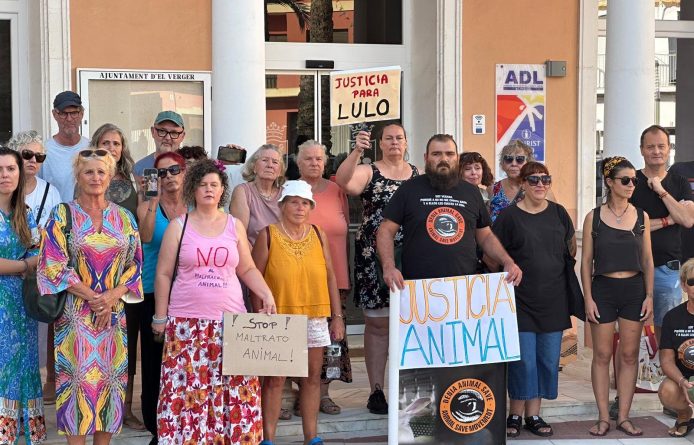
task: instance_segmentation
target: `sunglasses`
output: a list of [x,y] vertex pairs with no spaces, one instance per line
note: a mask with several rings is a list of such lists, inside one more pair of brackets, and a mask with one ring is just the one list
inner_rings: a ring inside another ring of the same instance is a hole
[[687,278],[686,283],[689,286],[694,286],[694,277],[692,278]]
[[552,177],[549,175],[545,175],[541,176],[537,175],[532,175],[525,178],[529,185],[533,186],[537,186],[540,182],[544,185],[547,186],[551,185],[552,181]]
[[30,160],[35,157],[36,162],[40,163],[44,162],[47,156],[45,153],[41,153],[32,151],[28,149],[25,149],[21,150],[21,157],[25,160]]
[[108,155],[110,153],[106,150],[102,149],[87,149],[79,152],[79,155],[86,158],[95,156],[98,157],[103,157]]
[[620,177],[615,177],[614,180],[619,180],[623,186],[627,186],[630,182],[635,186],[637,185],[638,179],[637,177],[631,177],[624,176]]
[[167,172],[173,176],[179,175],[182,171],[180,165],[173,165],[166,168],[159,168],[158,171],[158,177],[163,178],[167,176]]
[[507,164],[511,164],[515,160],[517,164],[522,164],[526,162],[526,156],[524,155],[515,155],[517,156],[510,155],[507,155],[503,156],[503,161]]

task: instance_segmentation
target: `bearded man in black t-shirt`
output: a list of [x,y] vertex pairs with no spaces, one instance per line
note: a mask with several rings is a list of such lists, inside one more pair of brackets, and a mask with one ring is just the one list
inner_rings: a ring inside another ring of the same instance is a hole
[[[450,135],[438,134],[430,137],[424,158],[426,174],[407,181],[396,191],[383,213],[384,218],[377,235],[377,249],[383,268],[383,279],[390,288],[404,288],[403,276],[409,279],[436,278],[471,274],[475,273],[477,262],[476,246],[480,246],[486,255],[503,266],[508,281],[518,285],[522,276],[521,271],[490,229],[490,218],[479,190],[474,186],[459,179],[457,145]],[[403,229],[402,272],[395,268],[393,240],[401,225]]]
[[640,142],[641,153],[644,159],[645,167],[637,172],[638,181],[630,202],[636,207],[643,209],[650,217],[651,242],[654,264],[654,288],[653,303],[654,321],[656,337],[659,341],[663,318],[668,311],[681,303],[681,289],[679,283],[679,269],[681,254],[681,244],[680,235],[681,227],[690,228],[694,225],[694,197],[687,181],[677,174],[667,172],[666,168],[670,150],[669,134],[665,128],[653,124],[642,132]]

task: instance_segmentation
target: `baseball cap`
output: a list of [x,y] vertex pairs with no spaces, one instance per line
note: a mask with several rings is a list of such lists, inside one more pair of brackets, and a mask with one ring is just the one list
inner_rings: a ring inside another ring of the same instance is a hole
[[53,105],[54,109],[61,111],[70,106],[82,107],[82,102],[80,97],[77,93],[70,91],[65,91],[58,94],[53,101]]
[[182,116],[174,111],[168,110],[166,111],[162,111],[159,113],[157,115],[154,122],[154,125],[160,124],[162,122],[166,121],[170,121],[183,128],[184,128],[184,122]]
[[297,196],[309,200],[312,204],[312,208],[314,208],[316,204],[313,198],[312,189],[310,185],[306,181],[300,180],[291,180],[284,183],[281,195],[278,201],[281,202],[287,197],[292,196]]

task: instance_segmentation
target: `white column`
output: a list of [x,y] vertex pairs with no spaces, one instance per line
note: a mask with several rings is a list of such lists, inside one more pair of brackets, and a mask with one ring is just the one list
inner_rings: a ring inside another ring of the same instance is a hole
[[58,131],[57,122],[52,118],[53,100],[58,93],[71,89],[70,17],[69,6],[69,0],[42,0],[39,4],[40,42],[41,58],[41,110],[42,126],[36,130],[43,129],[43,137],[48,138]]
[[250,153],[266,142],[265,70],[264,13],[262,1],[246,1],[212,0],[212,142],[211,151],[216,156],[217,146],[229,143],[236,143],[248,149]]
[[459,151],[462,151],[463,144],[462,87],[462,25],[463,7],[462,2],[454,0],[438,0],[437,5],[437,122],[436,132],[451,134],[457,142]]
[[644,165],[639,148],[639,136],[644,129],[654,123],[655,61],[654,47],[655,31],[654,5],[651,1],[612,0],[608,2],[607,18],[605,100],[605,156],[621,155],[626,157],[638,168]]

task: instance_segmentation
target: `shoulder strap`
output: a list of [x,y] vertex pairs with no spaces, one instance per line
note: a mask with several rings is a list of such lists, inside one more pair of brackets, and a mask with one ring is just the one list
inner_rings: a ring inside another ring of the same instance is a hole
[[270,225],[269,225],[265,227],[267,242],[267,247],[269,253],[271,241],[270,232]]
[[597,233],[598,227],[600,223],[600,206],[599,206],[594,209],[593,213],[592,228],[591,234],[593,239],[597,238]]
[[178,244],[176,257],[174,269],[171,280],[169,292],[169,296],[170,296],[173,285],[176,278],[179,264],[179,259],[182,242],[184,236],[187,223],[188,219],[188,213],[186,213],[183,225],[180,239]]
[[39,225],[39,223],[44,207],[50,185],[47,181],[46,185],[40,205],[36,218],[36,224]]
[[64,230],[64,232],[66,236],[70,234],[72,229],[72,219],[71,210],[68,204],[66,203],[61,203],[65,210],[66,216],[66,222]]
[[323,240],[320,234],[320,232],[316,225],[314,224],[312,224],[312,226],[320,242],[322,247],[323,247]]
[[640,235],[645,231],[644,215],[644,211],[640,208],[636,208],[637,212],[637,218],[636,233]]

